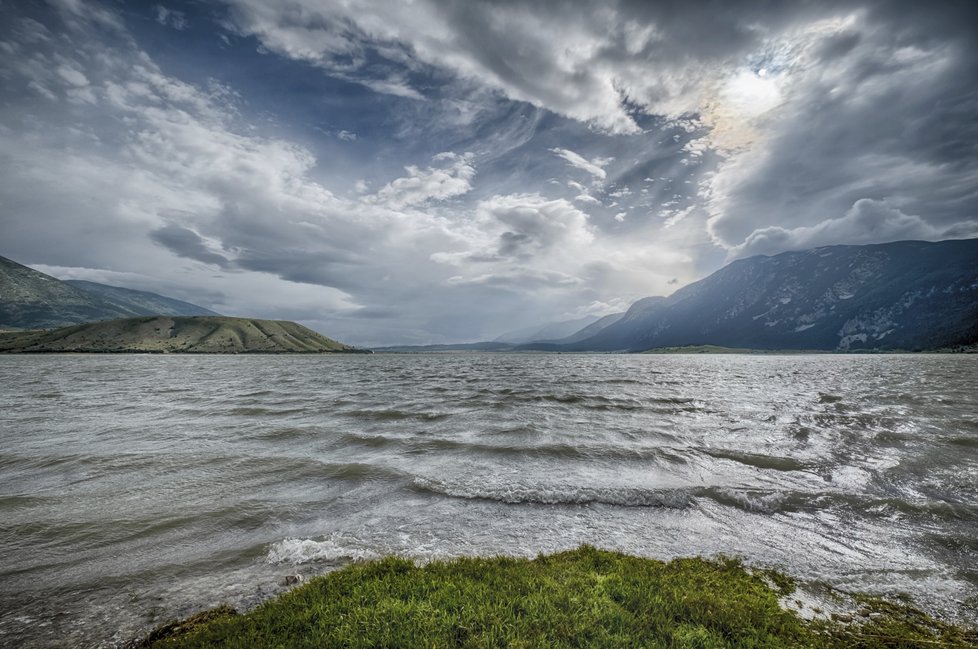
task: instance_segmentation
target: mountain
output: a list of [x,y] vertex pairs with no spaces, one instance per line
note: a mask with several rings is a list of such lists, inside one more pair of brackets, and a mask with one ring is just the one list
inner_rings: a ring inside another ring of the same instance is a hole
[[598,320],[598,316],[586,316],[573,320],[552,322],[542,325],[537,325],[508,332],[497,337],[491,342],[498,343],[522,344],[537,341],[556,341],[572,335],[576,332]]
[[144,315],[218,315],[199,306],[151,293],[83,281],[62,281],[0,256],[0,328],[33,329],[58,327],[86,322]]
[[132,316],[153,315],[191,316],[200,315],[218,316],[218,313],[191,303],[153,293],[81,280],[63,280],[66,284],[75,287]]
[[703,280],[684,287],[668,297],[646,298],[635,303],[620,319],[590,337],[568,344],[539,347],[572,351],[638,351],[653,348],[692,345],[716,345],[733,348],[838,350],[885,349],[919,350],[974,344],[978,339],[978,239],[935,242],[909,241],[863,246],[833,246],[734,261]]
[[182,317],[159,316],[120,319],[90,323],[46,331],[0,332],[0,352],[14,353],[47,352],[80,352],[103,353],[136,352],[177,353],[302,353],[355,352],[359,350],[330,339],[294,322],[211,316]]
[[557,340],[556,342],[562,344],[569,344],[578,342],[586,339],[598,334],[602,330],[620,320],[626,314],[622,312],[607,315],[596,320],[569,336]]

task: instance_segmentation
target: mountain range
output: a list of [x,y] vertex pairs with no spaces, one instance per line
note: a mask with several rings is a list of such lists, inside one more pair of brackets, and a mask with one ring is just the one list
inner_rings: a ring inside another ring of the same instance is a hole
[[830,350],[919,350],[974,345],[978,340],[978,239],[935,242],[909,241],[859,246],[843,245],[736,260],[702,280],[693,283],[666,297],[650,297],[635,302],[625,314],[597,331],[581,332],[559,341],[530,343],[519,348],[559,351],[639,351],[655,348],[700,345],[761,349]]
[[177,316],[220,315],[197,305],[152,293],[80,280],[63,281],[0,256],[0,329],[43,329],[118,318],[155,315]]
[[[652,349],[704,346],[766,350],[882,351],[974,347],[978,342],[978,239],[935,242],[907,241],[882,244],[834,246],[735,260],[704,279],[685,286],[668,297],[656,296],[639,299],[624,313],[547,324],[510,332],[493,341],[453,345],[385,348],[390,351],[517,350],[634,352]],[[203,307],[152,293],[82,281],[62,281],[0,256],[0,329],[44,329],[123,317],[131,322],[109,330],[89,329],[86,335],[104,351],[133,346],[132,331],[139,330],[153,338],[148,328],[132,325],[134,316],[171,316],[171,320],[150,329],[165,328],[181,349],[211,351],[217,340],[228,351],[271,351],[278,345],[251,331],[273,330],[269,326],[217,318],[208,323],[208,332],[179,320],[179,316],[218,316]],[[316,332],[274,330],[279,339],[291,338],[292,351],[323,350],[330,345],[309,337]],[[65,335],[81,341],[79,332],[62,332],[53,338],[32,340],[50,350],[66,349]],[[150,341],[145,351],[158,350],[159,343]],[[240,350],[236,339],[248,341]]]

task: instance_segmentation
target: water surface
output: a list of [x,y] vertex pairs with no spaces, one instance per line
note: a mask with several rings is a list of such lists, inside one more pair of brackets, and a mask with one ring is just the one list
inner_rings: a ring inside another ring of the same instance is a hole
[[284,575],[321,573],[351,561],[394,553],[423,560],[477,554],[533,555],[588,544],[658,558],[726,553],[845,589],[908,593],[932,611],[973,622],[978,563],[978,356],[698,356],[474,354],[379,355],[355,356],[0,356],[0,646],[114,646],[166,620],[223,602],[246,608],[280,591]]

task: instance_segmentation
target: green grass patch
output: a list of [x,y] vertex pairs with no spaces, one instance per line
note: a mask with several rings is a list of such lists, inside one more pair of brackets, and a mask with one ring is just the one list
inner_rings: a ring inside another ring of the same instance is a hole
[[534,559],[496,558],[467,558],[418,566],[399,557],[353,565],[313,580],[241,616],[226,609],[160,628],[143,645],[153,647],[338,647],[351,648],[472,647],[659,647],[675,649],[700,649],[830,647],[975,647],[978,633],[942,624],[907,605],[865,599],[864,608],[850,618],[807,622],[779,605],[779,598],[794,589],[792,580],[771,571],[748,571],[736,560],[677,559],[667,563],[587,547]]

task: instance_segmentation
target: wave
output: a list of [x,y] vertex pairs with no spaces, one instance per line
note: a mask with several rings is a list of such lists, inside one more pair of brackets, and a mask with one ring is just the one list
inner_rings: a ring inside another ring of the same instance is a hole
[[524,458],[529,457],[547,457],[578,460],[603,460],[663,461],[672,464],[684,464],[688,461],[680,454],[664,448],[626,448],[620,447],[562,443],[514,445],[508,444],[492,444],[479,442],[439,438],[425,439],[349,433],[340,438],[340,444],[356,444],[373,448],[391,448],[413,453],[438,452],[469,452],[481,455]]
[[[657,413],[688,412],[705,409],[703,402],[691,397],[634,397],[612,396],[590,392],[549,392],[529,390],[518,390],[510,388],[484,388],[467,397],[468,401],[480,403],[490,406],[525,403],[553,404],[582,407],[589,410],[608,411],[618,411],[647,410]],[[640,381],[629,381],[623,380],[622,383],[643,383]]]
[[314,562],[349,562],[364,561],[379,558],[381,554],[362,545],[341,538],[337,537],[319,540],[287,538],[272,544],[266,553],[265,562],[272,564],[298,564]]
[[949,437],[945,439],[946,442],[955,446],[962,446],[968,448],[978,448],[978,436],[958,436],[956,437]]
[[428,421],[433,421],[445,419],[451,416],[451,414],[442,412],[410,411],[395,409],[385,409],[381,410],[367,409],[360,409],[356,410],[351,410],[340,413],[344,416],[359,419],[383,421],[388,420],[408,420],[412,419]]
[[291,457],[267,457],[257,464],[247,460],[248,465],[254,464],[254,475],[264,480],[273,481],[286,477],[293,481],[301,479],[331,479],[357,481],[362,480],[383,480],[388,481],[407,480],[410,476],[396,469],[383,465],[364,462],[341,462],[331,463],[309,458]]
[[338,464],[323,464],[325,476],[333,478],[355,480],[361,479],[386,480],[393,480],[406,479],[409,475],[390,467],[366,463],[336,463]]
[[252,406],[239,406],[216,414],[224,414],[234,416],[239,416],[250,417],[254,416],[271,417],[281,417],[305,413],[306,409],[301,407],[297,408],[288,408],[282,409]]
[[804,462],[792,458],[751,453],[739,451],[714,448],[701,448],[701,452],[718,459],[726,459],[757,468],[781,471],[811,471],[811,466]]
[[967,502],[954,502],[936,499],[927,500],[919,499],[910,500],[896,497],[883,497],[858,494],[828,494],[820,498],[819,504],[848,509],[861,515],[886,518],[901,517],[947,520],[957,520],[966,522],[978,520],[978,505]]
[[843,396],[830,393],[819,392],[818,403],[825,404],[830,404],[837,403],[843,400]]
[[446,481],[417,476],[411,483],[411,488],[419,492],[472,500],[484,500],[515,504],[568,505],[602,504],[623,507],[654,507],[676,509],[686,509],[702,499],[749,513],[772,514],[799,510],[819,498],[821,494],[714,486],[697,486],[670,488],[614,487],[594,487],[564,484],[551,485],[520,483],[491,484],[482,482]]
[[734,508],[751,513],[771,514],[797,510],[810,495],[793,492],[784,492],[769,490],[747,489],[714,486],[697,489],[696,496],[703,498],[707,498],[721,505]]
[[313,429],[294,427],[285,427],[283,428],[276,428],[269,430],[261,429],[246,436],[250,439],[270,441],[300,439],[308,436],[315,431]]
[[590,504],[603,504],[630,507],[661,507],[682,509],[691,505],[693,493],[688,489],[649,489],[629,487],[590,487],[571,485],[543,485],[519,483],[498,484],[455,482],[449,482],[428,478],[416,477],[410,485],[416,491],[472,500],[487,500],[515,504],[577,505]]

